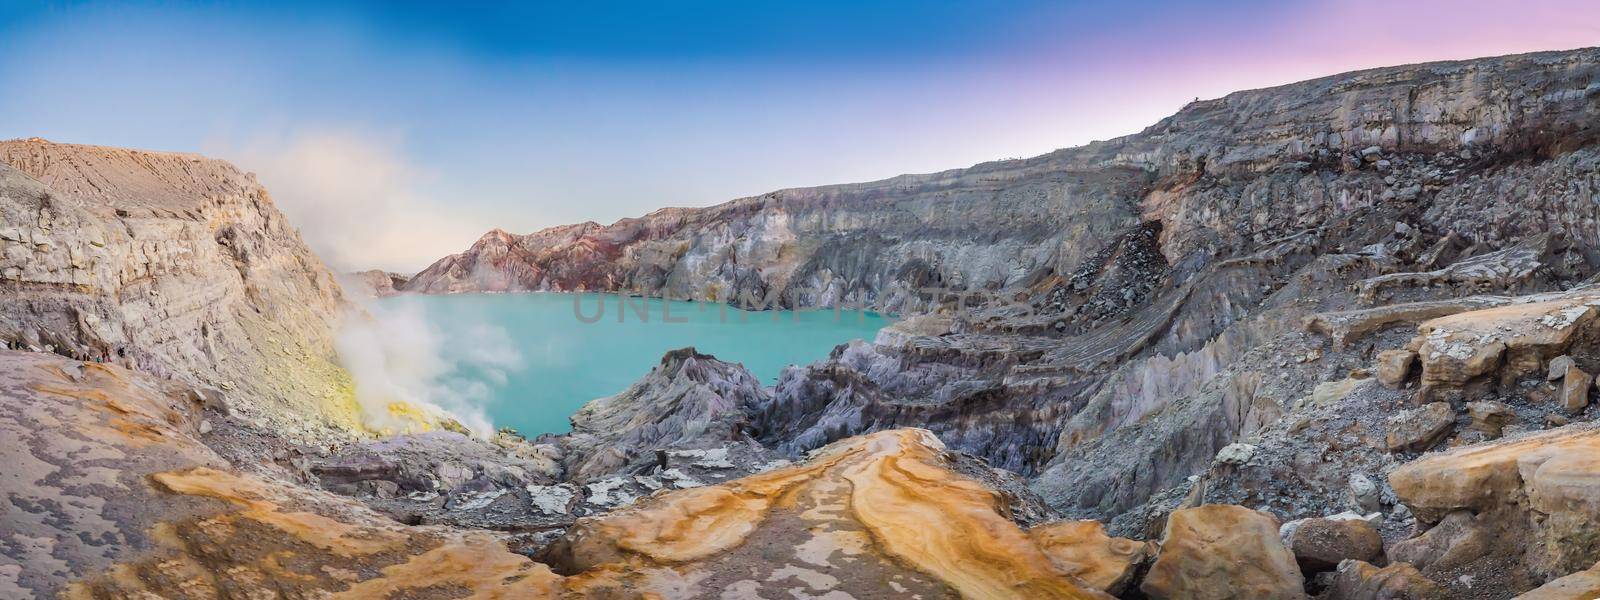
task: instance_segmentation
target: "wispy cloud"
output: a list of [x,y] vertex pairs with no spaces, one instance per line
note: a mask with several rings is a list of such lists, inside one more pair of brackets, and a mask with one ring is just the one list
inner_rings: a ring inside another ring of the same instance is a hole
[[401,137],[339,130],[302,130],[274,139],[254,139],[230,148],[220,148],[210,151],[229,158],[245,170],[255,172],[278,205],[317,253],[337,271],[377,268],[410,273],[445,255],[460,251],[488,227],[447,206],[448,199],[429,197],[424,191],[430,170],[409,160],[402,152]]

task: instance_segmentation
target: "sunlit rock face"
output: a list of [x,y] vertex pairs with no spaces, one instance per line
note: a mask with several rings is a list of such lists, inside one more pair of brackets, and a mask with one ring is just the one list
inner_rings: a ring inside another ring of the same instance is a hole
[[950,469],[941,444],[926,431],[903,428],[850,439],[827,446],[805,463],[717,485],[650,498],[629,509],[578,522],[547,554],[553,568],[594,589],[625,596],[653,593],[692,596],[712,590],[739,590],[748,596],[777,597],[795,591],[818,595],[840,592],[856,597],[920,595],[925,598],[967,597],[1106,598],[1094,587],[1126,584],[1130,570],[1144,559],[1144,544],[1110,538],[1095,526],[1045,525],[1027,531],[1007,518],[1009,507],[1000,494]]
[[[1516,557],[1533,575],[1549,578],[1585,569],[1600,560],[1600,533],[1595,524],[1600,521],[1600,432],[1590,426],[1574,425],[1535,435],[1431,455],[1397,469],[1389,476],[1396,493],[1419,517],[1443,530],[1460,529],[1463,533],[1430,535],[1431,539],[1410,545],[1407,550],[1428,558],[1446,558],[1459,564],[1506,555]],[[1484,539],[1470,555],[1458,540],[1476,535]],[[1434,553],[1429,546],[1446,545]],[[1428,565],[1417,565],[1427,572]]]
[[0,142],[0,304],[0,340],[13,347],[43,349],[84,359],[103,360],[220,391],[230,408],[294,434],[310,435],[356,428],[348,380],[333,358],[333,327],[342,309],[342,294],[329,271],[305,245],[254,178],[225,162],[192,155],[53,143],[32,139]]

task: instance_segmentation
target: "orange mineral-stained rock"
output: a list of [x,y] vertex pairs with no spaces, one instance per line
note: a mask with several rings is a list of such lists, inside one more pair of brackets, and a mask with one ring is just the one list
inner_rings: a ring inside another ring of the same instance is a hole
[[[0,353],[0,432],[20,438],[51,425],[59,442],[14,445],[7,457],[9,480],[71,501],[73,523],[13,514],[8,535],[57,536],[80,532],[118,541],[115,554],[78,562],[81,570],[61,575],[62,592],[78,598],[155,597],[181,599],[228,597],[540,599],[596,597],[611,598],[789,597],[1056,598],[1110,598],[1095,587],[1124,585],[1143,555],[1143,544],[1108,537],[1097,523],[1063,523],[1025,530],[1009,519],[1008,497],[957,471],[937,438],[923,429],[901,429],[848,438],[820,450],[807,462],[705,487],[658,493],[624,510],[582,520],[550,551],[550,566],[509,550],[505,532],[401,524],[360,502],[265,472],[244,472],[198,442],[185,391],[115,367],[79,363],[44,354]],[[96,484],[86,491],[60,476],[59,456],[95,456],[94,470],[71,476]],[[124,487],[108,497],[83,495],[112,484]]]
[[1462,448],[1425,457],[1393,470],[1389,481],[1402,501],[1424,520],[1431,522],[1452,511],[1466,509],[1495,520],[1496,525],[1511,534],[1497,538],[1509,546],[1509,551],[1521,551],[1528,570],[1542,577],[1555,577],[1583,569],[1600,559],[1600,544],[1589,540],[1600,539],[1600,529],[1595,524],[1600,513],[1600,429],[1586,425],[1572,425],[1544,433]]
[[1040,527],[1030,534],[1004,516],[1005,502],[996,492],[945,467],[942,444],[926,430],[901,429],[850,438],[823,448],[807,463],[713,486],[654,496],[629,509],[580,522],[552,547],[550,559],[558,571],[569,574],[567,589],[629,597],[652,594],[668,597],[691,597],[715,590],[734,590],[749,597],[778,597],[800,592],[820,596],[838,592],[858,597],[989,598],[1110,598],[1094,587],[1123,581],[1141,553],[1142,543],[1108,538],[1100,528],[1076,524]]
[[1567,502],[1586,504],[1597,498],[1595,492],[1600,490],[1600,466],[1593,457],[1600,449],[1600,430],[1572,426],[1525,437],[1466,447],[1423,457],[1399,468],[1390,474],[1390,483],[1406,506],[1427,521],[1435,521],[1444,514],[1456,509],[1488,510],[1514,502],[1519,494],[1524,494],[1538,506],[1555,510]]
[[1279,522],[1271,515],[1239,506],[1213,504],[1174,511],[1168,518],[1159,556],[1142,583],[1141,590],[1151,598],[1181,600],[1303,599],[1304,580],[1292,554],[1278,538]]
[[1029,530],[1030,536],[1059,567],[1073,575],[1091,587],[1114,594],[1120,593],[1134,577],[1141,563],[1154,552],[1151,543],[1108,536],[1103,523],[1091,520],[1065,521],[1037,526]]

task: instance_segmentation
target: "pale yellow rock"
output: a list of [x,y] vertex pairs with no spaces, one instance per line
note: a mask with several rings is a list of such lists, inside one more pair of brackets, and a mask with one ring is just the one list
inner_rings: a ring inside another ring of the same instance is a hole
[[1412,365],[1416,362],[1417,354],[1409,350],[1399,349],[1395,350],[1386,350],[1379,353],[1376,359],[1376,376],[1380,383],[1391,388],[1399,388],[1404,384],[1411,371]]
[[1305,598],[1302,575],[1291,552],[1284,547],[1278,535],[1279,522],[1271,515],[1235,505],[1203,505],[1198,507],[1178,510],[1169,515],[1158,558],[1141,585],[1141,590],[1151,598],[1194,600],[1296,599]]
[[1419,336],[1412,342],[1421,360],[1423,385],[1460,386],[1476,378],[1494,373],[1503,363],[1534,372],[1548,359],[1564,352],[1574,336],[1593,322],[1600,299],[1590,294],[1465,312],[1426,321],[1419,328]]
[[1590,388],[1594,380],[1593,376],[1573,365],[1569,365],[1563,378],[1561,390],[1558,398],[1564,410],[1571,414],[1581,413],[1589,404]]
[[1030,536],[1058,567],[1076,577],[1092,588],[1115,594],[1124,589],[1136,573],[1139,566],[1152,551],[1150,543],[1109,536],[1100,522],[1091,520],[1066,521],[1038,526],[1029,530]]
[[[1422,517],[1431,521],[1449,511],[1460,509],[1487,510],[1516,501],[1515,495],[1523,492],[1524,480],[1535,482],[1530,488],[1552,503],[1569,496],[1587,497],[1587,468],[1594,464],[1585,457],[1600,452],[1600,430],[1563,428],[1531,436],[1456,449],[1423,457],[1394,470],[1389,477],[1390,483],[1404,504]],[[1539,486],[1542,476],[1546,486]]]
[[1600,432],[1592,427],[1574,425],[1536,435],[1463,448],[1421,458],[1391,472],[1390,482],[1401,501],[1425,521],[1434,521],[1451,511],[1468,510],[1497,519],[1491,524],[1513,534],[1511,539],[1502,539],[1512,550],[1525,549],[1525,563],[1531,572],[1547,578],[1572,572],[1600,560],[1600,526]]
[[1588,569],[1558,578],[1524,594],[1517,596],[1515,600],[1593,600],[1600,597],[1600,564]]

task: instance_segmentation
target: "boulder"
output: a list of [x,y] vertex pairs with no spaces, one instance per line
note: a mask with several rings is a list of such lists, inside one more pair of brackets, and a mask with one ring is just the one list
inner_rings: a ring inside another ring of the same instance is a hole
[[1547,381],[1558,381],[1565,377],[1569,369],[1575,366],[1574,359],[1568,355],[1561,355],[1551,360],[1548,367],[1547,374]]
[[1600,597],[1600,564],[1585,570],[1570,574],[1551,581],[1518,597],[1518,600],[1592,600]]
[[[1600,428],[1572,425],[1548,432],[1461,448],[1424,457],[1392,471],[1389,480],[1398,497],[1424,522],[1441,522],[1418,539],[1399,543],[1390,558],[1411,562],[1426,572],[1432,556],[1464,556],[1465,549],[1507,547],[1525,556],[1526,565],[1536,577],[1558,576],[1588,567],[1600,559],[1600,531],[1595,516],[1600,514]],[[1410,555],[1409,545],[1426,555]],[[1466,546],[1461,545],[1474,539],[1483,540]]]
[[1236,466],[1246,464],[1254,457],[1257,447],[1251,444],[1239,443],[1232,443],[1219,450],[1215,457],[1215,462],[1219,464]]
[[1589,391],[1595,377],[1574,366],[1569,366],[1564,376],[1560,393],[1558,397],[1563,409],[1570,414],[1580,413],[1589,405]]
[[1417,354],[1410,350],[1399,349],[1395,350],[1386,350],[1379,353],[1376,359],[1376,376],[1380,383],[1391,388],[1399,388],[1403,386],[1411,371],[1412,365],[1416,362]]
[[1234,505],[1214,505],[1175,510],[1168,517],[1159,555],[1140,588],[1149,598],[1199,600],[1304,598],[1303,577],[1292,555],[1279,540],[1277,519],[1269,514]]
[[1499,531],[1498,522],[1493,518],[1486,516],[1480,517],[1469,511],[1462,510],[1451,513],[1421,535],[1395,543],[1388,553],[1391,560],[1408,563],[1427,572],[1451,571],[1483,558],[1496,549]]
[[1403,451],[1421,451],[1429,449],[1449,434],[1455,424],[1455,412],[1448,402],[1434,402],[1419,408],[1407,410],[1389,420],[1385,441],[1387,449],[1392,452]]
[[1147,558],[1154,553],[1150,543],[1109,536],[1100,522],[1091,520],[1057,522],[1038,526],[1029,530],[1029,535],[1057,567],[1091,587],[1112,594],[1119,594],[1125,590]]
[[1341,519],[1312,518],[1302,520],[1289,536],[1288,544],[1302,572],[1309,573],[1332,570],[1345,560],[1373,561],[1381,556],[1383,549],[1381,536],[1371,524],[1359,519]]
[[1348,484],[1353,504],[1363,511],[1377,511],[1381,509],[1381,494],[1376,484],[1366,475],[1359,473],[1352,473],[1348,479]]
[[1575,294],[1542,301],[1522,303],[1460,313],[1430,320],[1419,326],[1419,336],[1412,341],[1422,364],[1422,382],[1425,387],[1461,386],[1474,379],[1494,374],[1506,368],[1502,378],[1536,373],[1546,357],[1557,356],[1568,348],[1573,338],[1590,327],[1596,313],[1595,304],[1600,302],[1593,294]]
[[1515,412],[1510,406],[1500,402],[1487,400],[1467,403],[1468,412],[1472,419],[1469,427],[1473,430],[1481,432],[1491,438],[1496,438],[1502,435],[1504,427],[1516,420]]
[[1339,564],[1327,588],[1318,596],[1318,600],[1437,600],[1447,597],[1444,589],[1423,575],[1412,565],[1400,562],[1381,568],[1360,560],[1346,560]]

